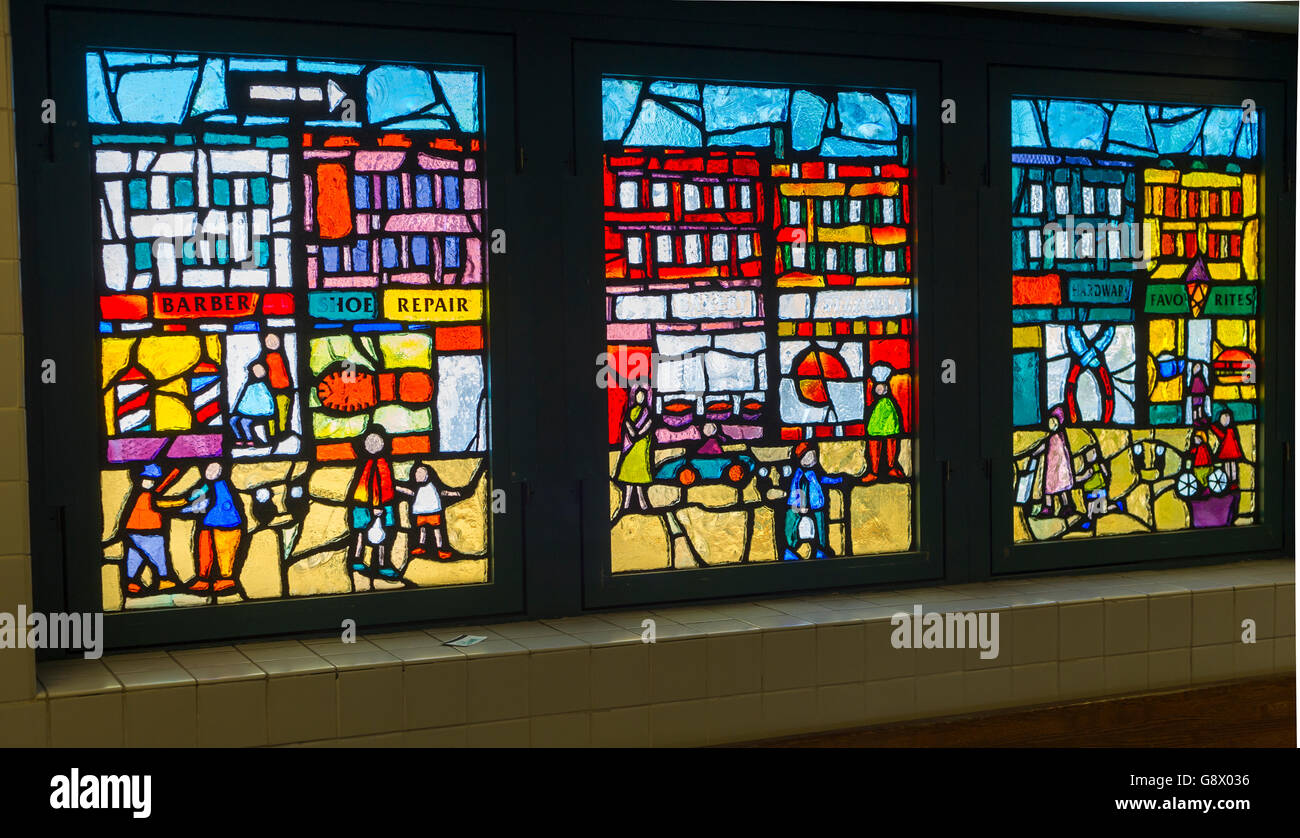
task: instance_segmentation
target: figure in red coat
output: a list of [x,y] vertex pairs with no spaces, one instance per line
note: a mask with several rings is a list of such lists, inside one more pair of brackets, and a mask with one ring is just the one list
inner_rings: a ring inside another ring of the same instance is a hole
[[1208,442],[1208,436],[1203,429],[1193,430],[1191,443],[1188,454],[1193,469],[1212,466],[1213,462],[1212,452]]
[[1230,485],[1234,487],[1238,486],[1238,462],[1243,458],[1243,454],[1237,429],[1233,421],[1232,413],[1225,407],[1218,414],[1216,424],[1210,425],[1210,429],[1220,441],[1216,455],[1229,479]]

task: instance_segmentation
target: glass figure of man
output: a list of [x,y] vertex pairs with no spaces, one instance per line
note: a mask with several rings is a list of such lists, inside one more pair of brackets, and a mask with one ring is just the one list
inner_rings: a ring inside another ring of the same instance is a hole
[[829,552],[828,545],[827,498],[824,486],[840,484],[843,477],[832,477],[819,470],[817,449],[805,441],[795,446],[794,455],[797,465],[790,477],[784,533],[786,545],[782,560],[799,560],[798,549],[805,543],[810,544],[812,558],[825,558]]

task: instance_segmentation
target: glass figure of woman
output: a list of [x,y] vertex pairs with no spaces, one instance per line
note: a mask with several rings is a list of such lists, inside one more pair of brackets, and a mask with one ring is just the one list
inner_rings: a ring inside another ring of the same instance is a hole
[[1038,517],[1044,518],[1066,513],[1070,503],[1070,494],[1075,484],[1073,458],[1064,423],[1064,409],[1058,405],[1052,409],[1047,422],[1048,436],[1034,449],[1033,454],[1042,454],[1044,459],[1044,506]]
[[1196,426],[1207,424],[1209,420],[1208,403],[1208,384],[1206,377],[1204,363],[1195,362],[1191,365],[1190,378],[1188,385],[1190,415],[1189,424]]
[[622,443],[622,454],[614,480],[624,485],[622,512],[630,511],[634,504],[643,511],[648,511],[650,507],[646,490],[652,481],[651,468],[651,414],[646,388],[636,388],[623,422]]

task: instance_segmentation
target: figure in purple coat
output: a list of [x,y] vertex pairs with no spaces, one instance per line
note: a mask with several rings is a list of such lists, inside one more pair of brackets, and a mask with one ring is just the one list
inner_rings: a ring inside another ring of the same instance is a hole
[[1188,424],[1195,426],[1200,426],[1209,423],[1209,416],[1208,383],[1206,377],[1205,365],[1200,362],[1194,362],[1191,366],[1188,388],[1189,398],[1189,414]]

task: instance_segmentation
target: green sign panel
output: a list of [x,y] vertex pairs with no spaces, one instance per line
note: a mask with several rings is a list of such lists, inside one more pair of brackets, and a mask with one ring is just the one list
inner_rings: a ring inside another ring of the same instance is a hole
[[1185,286],[1178,284],[1155,284],[1147,286],[1145,310],[1153,313],[1190,314],[1190,308],[1188,294]]
[[1253,315],[1256,310],[1258,294],[1258,287],[1241,283],[1235,283],[1230,286],[1219,286],[1211,288],[1206,304],[1205,311],[1206,315]]

